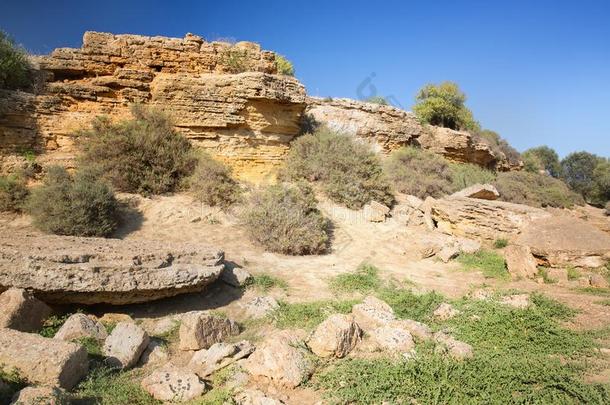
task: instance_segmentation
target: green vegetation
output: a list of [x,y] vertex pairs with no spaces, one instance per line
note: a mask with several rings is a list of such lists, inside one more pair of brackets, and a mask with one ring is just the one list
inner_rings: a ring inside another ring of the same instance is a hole
[[508,241],[507,239],[499,238],[501,239],[496,239],[494,242],[494,248],[499,249],[506,248],[504,247],[508,246]]
[[337,313],[341,313],[345,314],[350,313],[352,308],[359,301],[351,300],[346,300],[340,301],[329,300],[325,301],[321,301],[294,303],[279,302],[279,307],[272,315],[275,324],[279,329],[298,328],[313,329],[330,315]]
[[15,44],[14,40],[7,34],[0,30],[0,89],[24,89],[31,85],[32,79],[31,69],[26,51],[22,48]]
[[33,217],[33,224],[42,231],[61,235],[86,236],[108,236],[116,229],[118,222],[118,203],[111,189],[101,180],[97,173],[90,170],[79,171],[73,176],[61,167],[54,166],[49,168],[42,185],[33,190],[27,202],[26,209]]
[[351,137],[335,133],[324,127],[320,127],[312,134],[303,135],[291,143],[291,148],[282,171],[279,177],[291,181],[298,181],[304,179],[308,181],[321,183],[323,191],[331,200],[355,209],[360,208],[372,200],[391,206],[394,200],[390,187],[384,176],[381,164],[377,155],[366,146],[357,142]]
[[569,155],[561,161],[562,173],[563,178],[568,185],[575,191],[581,194],[587,202],[595,205],[604,206],[610,199],[610,161],[606,158],[600,157],[587,152],[576,152]]
[[253,240],[259,243],[269,251],[292,255],[316,254],[323,253],[328,249],[330,224],[316,207],[317,202],[311,188],[305,184],[291,185],[279,184],[270,186],[252,195],[248,206],[242,214],[242,220]]
[[567,276],[568,280],[576,280],[580,278],[582,276],[581,275],[580,271],[576,268],[572,266],[568,266],[566,269],[567,273]]
[[356,292],[365,293],[378,289],[381,285],[381,281],[378,274],[378,270],[375,266],[368,264],[361,264],[355,272],[339,274],[330,281],[330,288],[339,292],[350,293]]
[[418,321],[428,321],[435,309],[445,300],[443,296],[435,291],[418,294],[406,289],[397,288],[393,286],[382,288],[377,294],[378,297],[390,305],[398,317],[406,319],[412,319]]
[[266,273],[260,273],[253,276],[251,280],[248,285],[248,288],[254,288],[264,293],[266,293],[274,288],[278,288],[286,290],[288,286],[287,282],[284,280]]
[[9,404],[14,394],[26,386],[27,386],[27,381],[23,378],[19,374],[18,370],[14,369],[9,369],[2,364],[0,364],[0,403],[5,404]]
[[547,284],[552,284],[557,283],[557,280],[551,278],[548,272],[548,269],[544,267],[540,266],[538,268],[538,276],[542,278],[544,283]]
[[93,403],[101,405],[123,405],[127,404],[142,405],[160,405],[162,401],[158,401],[153,398],[141,387],[136,378],[138,370],[134,370],[126,372],[108,368],[102,365],[97,365],[89,374],[86,379],[77,386],[74,393],[77,401],[87,403]]
[[440,156],[428,151],[412,147],[406,147],[395,151],[390,155],[385,168],[389,179],[395,190],[402,193],[414,195],[420,198],[424,198],[428,196],[437,197],[453,192],[452,179],[452,172],[449,164],[445,159]]
[[438,85],[429,84],[423,87],[416,96],[417,103],[413,108],[413,110],[420,120],[429,124],[448,128],[456,130],[479,130],[479,124],[474,119],[471,111],[465,106],[466,96],[459,88],[457,84],[452,82],[444,82]]
[[530,148],[521,154],[524,164],[524,169],[530,172],[537,173],[544,172],[553,177],[558,178],[562,175],[562,169],[558,155],[553,149],[547,146],[539,146],[541,147]]
[[44,337],[50,338],[54,337],[57,332],[63,325],[72,314],[68,313],[61,316],[52,315],[44,321],[42,328],[38,333]]
[[582,197],[570,190],[562,181],[546,175],[522,171],[518,172],[515,171],[498,173],[497,178],[494,184],[500,194],[500,198],[505,201],[539,207],[554,207],[569,208],[576,204],[579,205],[583,203]]
[[506,265],[503,257],[496,252],[484,250],[481,250],[472,254],[461,253],[456,260],[463,265],[466,270],[480,270],[487,278],[495,278],[507,280],[509,278],[509,274],[506,269]]
[[240,73],[248,71],[249,68],[248,51],[244,49],[237,49],[232,46],[227,48],[222,52],[221,59],[221,63],[229,73]]
[[373,96],[365,100],[366,102],[374,104],[385,105],[389,105],[388,101],[384,97],[380,96]]
[[24,176],[16,175],[10,175],[8,176],[0,176],[0,212],[6,211],[7,212],[21,212],[23,208],[29,193],[26,180]]
[[573,312],[556,301],[534,294],[532,298],[535,305],[526,309],[518,309],[492,302],[463,300],[455,303],[462,313],[447,321],[445,327],[450,329],[455,337],[472,345],[475,354],[473,358],[460,361],[436,353],[432,344],[418,344],[416,357],[408,360],[376,359],[349,359],[336,362],[314,377],[313,386],[325,389],[329,400],[334,403],[368,404],[373,403],[411,403],[459,404],[588,403],[607,403],[610,399],[610,385],[583,383],[587,356],[592,355],[595,345],[591,333],[577,333],[561,326],[561,321],[573,316]]
[[286,58],[282,55],[276,53],[275,56],[275,63],[278,73],[284,75],[290,76],[294,76],[294,72],[295,73],[293,64]]
[[481,131],[475,131],[473,134],[473,138],[483,142],[490,146],[490,147],[496,154],[501,153],[505,155],[509,163],[514,165],[518,165],[521,160],[521,156],[518,151],[513,148],[509,143],[500,136],[497,132],[485,129]]
[[206,153],[202,153],[199,159],[195,170],[189,181],[190,189],[196,199],[210,206],[218,206],[226,208],[240,200],[242,190],[237,181],[232,177],[230,168],[220,162],[215,160]]
[[76,342],[82,345],[87,351],[88,355],[102,359],[102,348],[100,342],[94,338],[90,337],[82,337],[84,338],[77,339]]
[[81,167],[91,168],[104,175],[117,190],[138,193],[145,195],[158,194],[175,191],[181,184],[184,179],[192,174],[197,162],[190,142],[183,136],[176,132],[168,115],[157,109],[134,104],[132,108],[133,119],[114,124],[106,117],[99,117],[94,121],[91,129],[80,132],[79,136],[82,153],[80,160]]
[[485,184],[492,183],[496,177],[495,173],[491,171],[474,164],[462,163],[449,163],[452,187],[453,191],[457,191],[476,184]]

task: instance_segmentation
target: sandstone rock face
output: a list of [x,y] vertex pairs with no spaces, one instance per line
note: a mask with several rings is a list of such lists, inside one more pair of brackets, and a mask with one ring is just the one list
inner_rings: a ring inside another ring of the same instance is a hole
[[9,328],[25,332],[34,332],[40,329],[45,319],[50,316],[52,310],[44,303],[34,297],[29,293],[23,289],[11,288],[0,295],[0,328]]
[[149,344],[149,336],[144,330],[137,325],[130,322],[119,322],[116,326],[106,340],[104,344],[102,352],[107,358],[106,360],[110,365],[124,369],[134,366],[139,361],[140,357]]
[[452,193],[452,197],[464,197],[480,199],[489,200],[494,200],[498,199],[500,195],[496,188],[492,185],[488,184],[476,184],[461,190],[453,194]]
[[244,362],[244,367],[251,375],[267,377],[281,385],[291,388],[296,387],[310,377],[313,371],[313,364],[307,357],[306,351],[298,346],[300,342],[297,337],[298,333],[290,330],[285,330],[273,334],[265,339],[257,348],[253,354]]
[[101,341],[105,340],[107,337],[107,333],[104,325],[88,316],[84,314],[79,313],[71,315],[57,332],[53,338],[68,341],[81,338],[88,337]]
[[533,255],[540,261],[551,266],[559,266],[572,265],[578,267],[594,268],[603,266],[610,258],[610,235],[583,220],[569,216],[553,216],[555,217],[535,221],[529,224],[515,242],[530,248]]
[[406,330],[415,338],[419,341],[426,341],[432,339],[432,332],[431,328],[427,325],[423,323],[408,319],[406,320],[398,320],[391,323],[392,326],[400,328]]
[[499,238],[510,238],[520,233],[528,223],[536,219],[550,218],[551,214],[541,209],[518,204],[496,201],[491,201],[469,198],[458,197],[434,200],[431,204],[430,215],[440,231],[451,235],[493,241]]
[[15,368],[19,370],[21,376],[33,383],[52,386],[59,386],[66,389],[70,389],[86,375],[88,368],[88,360],[85,348],[77,344],[43,337],[36,334],[26,333],[4,328],[0,332],[0,363],[10,368]]
[[300,117],[305,107],[305,89],[295,78],[277,75],[274,52],[261,50],[257,44],[244,42],[234,44],[209,42],[190,34],[182,38],[151,37],[135,35],[115,35],[107,33],[85,32],[81,49],[58,48],[49,55],[35,58],[43,84],[41,94],[3,91],[0,95],[0,153],[28,149],[44,153],[41,161],[71,166],[74,155],[73,131],[89,124],[93,117],[103,114],[117,119],[127,117],[130,103],[139,102],[161,106],[173,115],[175,126],[198,146],[231,163],[239,174],[249,177],[263,176],[278,164],[288,148],[288,142],[298,133]]
[[239,327],[234,321],[209,314],[205,311],[193,311],[186,314],[182,317],[179,332],[179,348],[182,350],[197,350],[210,348],[213,344],[218,343],[229,337],[239,333]]
[[538,272],[536,259],[534,257],[529,247],[517,245],[510,245],[504,249],[504,255],[508,271],[513,279],[526,278],[534,278]]
[[172,369],[167,370],[159,370],[154,372],[149,376],[142,380],[141,385],[146,391],[156,399],[161,401],[178,402],[184,402],[200,396],[206,391],[206,386],[204,382],[200,380],[196,374],[184,370]]
[[99,303],[120,304],[144,302],[201,290],[218,278],[223,269],[224,254],[220,251],[196,244],[171,244],[159,241],[137,241],[96,238],[68,237],[48,235],[14,234],[9,235],[1,234],[0,239],[0,290],[12,287],[30,289],[41,299],[47,302],[93,304]]
[[312,336],[307,343],[313,353],[320,357],[332,357],[341,358],[346,356],[356,345],[360,341],[362,332],[360,328],[355,322],[352,316],[338,314],[330,316],[318,326]]

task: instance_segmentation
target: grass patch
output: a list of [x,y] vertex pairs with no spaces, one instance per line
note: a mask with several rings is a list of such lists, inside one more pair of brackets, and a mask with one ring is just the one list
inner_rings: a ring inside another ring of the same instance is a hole
[[75,403],[80,404],[113,405],[123,405],[127,404],[142,405],[159,405],[163,402],[153,399],[139,384],[139,379],[137,379],[137,371],[132,371],[124,372],[101,366],[93,369],[89,374],[88,377],[77,386],[74,393],[76,398]]
[[90,337],[81,337],[83,338],[76,339],[75,342],[82,345],[86,349],[88,354],[93,357],[102,358],[102,348],[100,342],[94,338]]
[[544,267],[540,266],[538,268],[538,276],[542,277],[543,280],[545,284],[552,284],[557,283],[557,280],[551,278],[548,272],[548,269]]
[[575,288],[576,291],[593,295],[605,297],[610,297],[610,289],[606,288],[585,287]]
[[605,300],[596,301],[595,303],[599,305],[610,306],[610,299],[603,299]]
[[576,280],[580,278],[582,276],[581,275],[580,271],[576,268],[572,266],[568,266],[566,269],[567,273],[567,276],[568,280]]
[[494,242],[494,248],[499,249],[505,248],[508,244],[508,240],[507,239],[499,238],[501,239],[496,239]]
[[329,300],[325,301],[318,301],[306,303],[291,303],[279,302],[279,308],[271,315],[277,327],[281,329],[296,328],[313,329],[330,315],[337,313],[341,313],[346,314],[351,312],[352,308],[359,301],[355,300],[336,301]]
[[154,336],[156,338],[162,341],[163,345],[167,346],[171,343],[177,341],[179,337],[179,331],[181,323],[179,320],[173,320],[173,324],[171,328],[165,332]]
[[72,314],[66,314],[61,316],[53,315],[48,318],[44,321],[43,325],[39,333],[42,337],[53,338],[57,332],[63,325]]
[[366,293],[378,289],[381,285],[381,280],[378,275],[379,271],[375,266],[368,264],[361,264],[356,270],[355,272],[340,274],[333,278],[330,283],[330,287],[335,291],[347,293],[355,293],[353,292]]
[[262,292],[266,293],[274,288],[279,288],[284,290],[288,290],[288,285],[286,281],[282,279],[272,275],[265,273],[261,273],[253,276],[251,280],[246,287],[250,288],[254,288]]
[[506,268],[506,265],[503,257],[496,252],[484,250],[481,250],[472,254],[467,254],[463,253],[458,256],[457,261],[463,265],[466,270],[479,270],[488,278],[495,278],[504,280],[508,280],[510,276]]
[[380,290],[377,295],[380,299],[389,304],[399,318],[410,319],[418,321],[427,321],[431,316],[433,312],[444,299],[442,295],[436,292],[431,292],[423,294],[416,294],[409,290],[392,287],[387,287]]

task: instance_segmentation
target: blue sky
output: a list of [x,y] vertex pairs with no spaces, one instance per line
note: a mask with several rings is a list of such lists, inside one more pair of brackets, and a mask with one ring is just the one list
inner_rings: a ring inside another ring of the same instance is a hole
[[165,1],[57,1],[3,0],[0,9],[0,26],[33,53],[47,53],[56,47],[80,47],[83,31],[89,30],[183,37],[186,32],[196,33],[210,40],[223,37],[260,42],[263,47],[286,55],[295,65],[296,75],[306,86],[310,95],[357,98],[373,94],[391,97],[406,109],[410,109],[416,92],[425,82],[456,81],[468,95],[468,105],[485,128],[496,130],[519,150],[543,144],[551,145],[562,156],[572,151],[585,150],[610,157],[610,1],[520,1],[339,1]]

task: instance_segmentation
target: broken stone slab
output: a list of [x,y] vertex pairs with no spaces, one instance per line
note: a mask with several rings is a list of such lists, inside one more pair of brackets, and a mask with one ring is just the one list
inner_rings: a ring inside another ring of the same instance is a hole
[[515,294],[502,297],[499,302],[504,305],[510,306],[516,308],[523,309],[527,308],[532,305],[529,294]]
[[90,316],[81,313],[77,313],[70,316],[57,332],[53,338],[67,341],[71,341],[77,339],[89,337],[99,341],[102,341],[106,339],[108,335],[106,330],[103,324]]
[[534,278],[537,276],[538,272],[537,262],[529,247],[520,245],[509,245],[504,250],[504,256],[506,263],[507,269],[513,279],[530,278]]
[[313,372],[314,365],[308,356],[308,351],[304,348],[300,337],[303,333],[291,330],[284,330],[272,334],[266,337],[264,341],[258,346],[254,352],[243,364],[244,369],[253,376],[260,376],[265,377],[281,385],[289,388],[293,388],[298,386],[309,378]]
[[234,399],[237,405],[283,405],[285,402],[269,397],[260,390],[252,389],[245,389],[237,394]]
[[156,371],[142,380],[141,385],[143,389],[156,399],[160,401],[177,402],[185,402],[200,396],[206,392],[206,384],[194,373],[187,370],[179,369],[175,367],[168,366]]
[[246,303],[246,314],[250,317],[256,319],[265,317],[270,314],[274,311],[279,308],[279,304],[276,299],[270,296],[264,296],[262,297],[255,297]]
[[332,357],[341,358],[346,356],[358,343],[361,339],[362,331],[352,316],[340,314],[335,314],[330,316],[318,326],[310,338],[307,343],[312,352],[319,357]]
[[460,311],[454,308],[451,304],[447,303],[441,303],[433,313],[433,316],[441,320],[447,320],[452,318],[460,314]]
[[51,308],[28,292],[22,289],[11,288],[0,294],[0,328],[9,328],[25,332],[34,332],[40,330],[43,324],[44,320],[50,316],[52,312]]
[[237,288],[245,287],[252,279],[252,275],[246,270],[242,268],[234,266],[230,267],[227,266],[221,275],[221,280],[227,284]]
[[128,322],[119,322],[116,326],[106,340],[103,347],[102,352],[107,358],[106,360],[111,366],[125,369],[133,367],[138,361],[140,357],[149,344],[149,336],[143,329],[134,323]]
[[452,194],[450,197],[463,197],[479,199],[488,200],[495,200],[500,197],[499,193],[496,188],[492,185],[488,184],[475,184]]
[[169,357],[165,344],[159,339],[154,338],[150,338],[149,342],[146,348],[140,357],[139,364],[144,365],[156,365],[166,363]]
[[354,305],[352,309],[352,313],[356,322],[363,330],[368,331],[378,327],[383,326],[396,319],[396,318],[392,309],[387,303],[373,296],[367,296],[361,304]]
[[118,305],[150,301],[185,293],[200,291],[219,277],[224,267],[224,252],[196,244],[188,243],[172,244],[165,241],[147,241],[24,234],[6,235],[0,235],[0,249],[3,253],[0,257],[0,290],[12,287],[28,289],[44,302],[90,304],[105,303]]
[[383,326],[375,329],[370,332],[371,337],[381,350],[386,350],[394,352],[399,352],[401,353],[408,352],[416,346],[412,336],[408,330],[400,327],[387,325],[389,326]]
[[244,340],[237,343],[216,343],[208,349],[203,349],[195,352],[188,365],[189,368],[202,378],[207,377],[215,372],[232,364],[239,360],[249,356],[256,348],[249,342]]
[[369,203],[364,206],[363,211],[366,219],[371,222],[384,222],[389,214],[390,212],[390,208],[383,204],[373,200]]
[[70,395],[60,388],[56,387],[41,387],[43,386],[35,387],[32,386],[24,388],[15,394],[10,405],[66,405],[72,403]]
[[221,342],[231,336],[239,334],[239,328],[235,321],[210,314],[206,311],[192,311],[183,315],[179,330],[179,348],[182,350],[197,350],[210,348],[213,344]]
[[0,332],[0,363],[8,367],[17,369],[22,377],[33,383],[51,386],[58,386],[68,390],[72,388],[88,373],[88,360],[87,353],[84,347],[78,344],[43,337],[39,335],[2,328]]
[[437,351],[447,354],[454,358],[458,360],[462,360],[473,356],[473,350],[472,346],[464,342],[460,341],[449,335],[443,332],[438,332],[434,334],[434,339],[437,344]]
[[397,320],[390,323],[390,325],[394,327],[398,327],[408,331],[411,335],[419,341],[426,341],[431,339],[433,335],[431,328],[427,325],[423,323],[414,320],[407,319],[403,320]]

